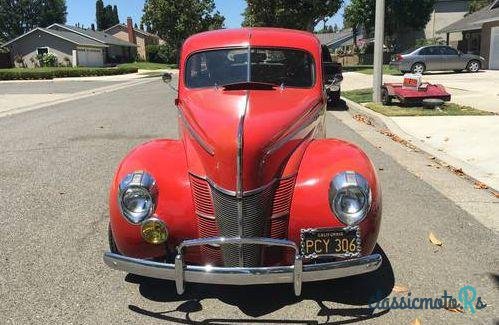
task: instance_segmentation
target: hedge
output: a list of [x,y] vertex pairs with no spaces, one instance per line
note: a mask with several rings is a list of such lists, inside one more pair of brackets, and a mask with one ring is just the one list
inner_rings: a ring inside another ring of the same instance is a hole
[[41,68],[25,69],[21,68],[11,69],[0,69],[0,80],[25,80],[48,79],[58,78],[77,77],[102,76],[117,75],[135,73],[139,70],[133,67],[122,67],[120,68]]
[[343,72],[349,72],[363,70],[368,69],[372,69],[373,67],[373,65],[353,65],[349,66],[343,66],[342,68]]

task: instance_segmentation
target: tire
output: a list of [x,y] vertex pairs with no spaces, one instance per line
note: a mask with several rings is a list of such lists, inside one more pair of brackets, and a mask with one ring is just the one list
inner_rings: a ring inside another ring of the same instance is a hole
[[476,73],[476,72],[480,71],[481,67],[481,65],[480,61],[476,60],[471,60],[468,64],[466,70],[467,70],[472,73]]
[[426,68],[425,64],[420,62],[416,62],[418,63],[414,63],[411,68],[411,72],[415,74],[418,73],[423,74],[425,72]]
[[381,93],[382,104],[386,106],[391,105],[392,101],[392,97],[389,94],[387,89],[386,88],[382,88]]
[[340,98],[340,94],[341,90],[337,90],[339,91],[331,92],[330,95],[330,101],[334,104],[339,102]]
[[108,230],[108,238],[110,251],[115,254],[117,254],[121,255],[121,254],[118,250],[115,242],[113,236],[110,224],[109,223]]

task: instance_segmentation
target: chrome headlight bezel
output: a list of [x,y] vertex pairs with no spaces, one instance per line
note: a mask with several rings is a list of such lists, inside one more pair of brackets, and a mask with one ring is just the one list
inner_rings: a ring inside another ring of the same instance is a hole
[[[329,205],[332,211],[339,220],[348,226],[356,226],[365,219],[370,209],[372,201],[372,195],[371,190],[367,181],[363,176],[353,171],[345,171],[334,176],[330,184],[329,191]],[[349,191],[354,191],[358,194],[362,195],[363,203],[358,211],[351,213],[342,210],[341,205],[341,200],[344,194]]]
[[[126,220],[135,225],[138,225],[146,219],[152,216],[155,210],[157,202],[157,187],[155,179],[149,173],[142,171],[136,171],[126,175],[121,181],[119,185],[118,203],[121,213],[125,218]],[[147,196],[148,203],[147,208],[139,212],[129,210],[125,202],[124,202],[126,195],[133,191],[144,194]]]

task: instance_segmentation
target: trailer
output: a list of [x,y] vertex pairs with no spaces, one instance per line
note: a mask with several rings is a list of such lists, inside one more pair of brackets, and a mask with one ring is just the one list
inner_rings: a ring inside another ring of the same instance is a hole
[[382,87],[381,94],[383,105],[390,105],[394,99],[405,105],[422,105],[425,100],[440,100],[447,102],[451,100],[451,94],[448,93],[443,85],[439,84],[422,83],[415,88],[409,88],[402,83],[384,83]]

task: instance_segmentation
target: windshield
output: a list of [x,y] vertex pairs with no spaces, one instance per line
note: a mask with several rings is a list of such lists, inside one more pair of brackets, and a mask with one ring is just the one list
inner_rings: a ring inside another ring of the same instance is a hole
[[[251,48],[250,53],[247,47],[242,49],[233,49],[213,50],[196,53],[190,56],[186,63],[185,76],[186,85],[190,88],[197,88],[219,86],[248,82],[265,83],[288,87],[308,88],[313,86],[315,79],[314,62],[312,57],[309,53],[300,50],[277,48]],[[251,69],[248,68],[248,57],[251,57]]]

